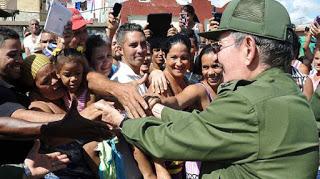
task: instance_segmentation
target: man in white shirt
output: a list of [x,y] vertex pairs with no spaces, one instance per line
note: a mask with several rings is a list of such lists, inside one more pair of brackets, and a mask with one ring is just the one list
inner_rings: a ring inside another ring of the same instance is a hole
[[39,21],[35,19],[31,19],[29,23],[29,29],[31,33],[32,34],[28,36],[23,40],[23,44],[26,55],[28,56],[32,53],[33,53],[37,43],[39,43],[39,38],[40,30]]
[[[118,30],[116,35],[117,39],[117,43],[119,44],[120,48],[120,53],[123,57],[121,62],[119,62],[119,66],[118,70],[111,78],[111,80],[117,81],[121,83],[126,83],[131,82],[135,80],[141,79],[140,72],[140,67],[143,63],[147,52],[147,48],[146,39],[141,26],[137,24],[131,23],[127,23],[120,26]],[[147,92],[147,88],[145,84],[140,84],[138,90],[141,95]]]

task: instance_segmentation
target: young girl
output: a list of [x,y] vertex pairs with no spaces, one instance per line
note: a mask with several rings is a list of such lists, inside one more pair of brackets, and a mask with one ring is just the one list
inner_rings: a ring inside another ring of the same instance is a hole
[[82,111],[86,106],[94,102],[95,100],[94,96],[90,94],[87,87],[87,83],[85,79],[88,68],[87,62],[84,56],[79,52],[74,49],[64,49],[56,58],[55,64],[56,64],[57,75],[61,80],[66,89],[67,93],[64,97],[64,101],[66,108],[70,108],[72,99],[76,99],[78,103],[77,107],[78,111]]

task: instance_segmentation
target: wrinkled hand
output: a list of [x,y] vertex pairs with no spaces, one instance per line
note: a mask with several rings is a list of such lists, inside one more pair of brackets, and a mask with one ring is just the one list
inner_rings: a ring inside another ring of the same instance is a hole
[[121,122],[124,118],[123,115],[109,103],[105,101],[100,101],[99,103],[95,103],[95,106],[96,108],[101,110],[104,111],[104,114],[102,118],[103,121],[111,125],[116,128],[119,127],[119,126]]
[[137,89],[139,85],[145,83],[148,78],[148,74],[144,74],[146,75],[142,78],[138,80],[134,81],[130,83],[122,83],[124,84],[119,83],[116,87],[118,88],[114,90],[114,95],[119,101],[123,106],[127,113],[130,118],[134,118],[145,117],[146,115],[144,111],[148,109],[148,105],[147,104],[139,93]]
[[41,128],[41,136],[49,138],[52,137],[59,137],[79,139],[83,139],[94,140],[98,141],[102,139],[107,139],[113,136],[112,132],[109,129],[105,123],[98,121],[91,121],[83,117],[78,113],[77,109],[77,105],[76,101],[73,101],[69,111],[67,113],[62,120],[57,121],[48,123],[47,125],[43,125]]
[[219,22],[215,21],[215,18],[213,17],[209,19],[209,31],[213,31],[218,29],[219,25],[220,25]]
[[35,140],[34,146],[32,148],[26,158],[24,162],[25,166],[26,166],[30,169],[32,177],[39,178],[43,177],[45,175],[50,172],[62,169],[66,167],[69,162],[67,155],[57,152],[46,154],[40,154],[39,151],[40,146],[40,142],[39,140]]
[[313,36],[318,40],[320,40],[320,23],[319,25],[316,21],[310,25],[310,31]]
[[175,27],[171,25],[172,26],[168,29],[167,36],[170,37],[175,35],[179,32],[178,31]]
[[147,23],[144,28],[143,31],[145,35],[146,38],[151,38],[153,34],[151,30],[149,28],[149,24]]
[[151,84],[150,86],[151,90],[153,93],[162,94],[167,91],[168,87],[167,83],[167,79],[166,79],[164,74],[163,71],[159,70],[154,70],[150,73],[149,80],[150,82],[151,80]]

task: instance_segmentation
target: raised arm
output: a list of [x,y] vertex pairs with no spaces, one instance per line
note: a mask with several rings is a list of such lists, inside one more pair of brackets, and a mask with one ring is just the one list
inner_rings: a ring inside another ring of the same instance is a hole
[[163,98],[161,98],[161,103],[166,106],[176,109],[184,109],[196,103],[196,102],[201,100],[201,95],[203,92],[203,88],[201,88],[197,85],[191,85],[187,87],[182,91],[182,92],[175,96]]

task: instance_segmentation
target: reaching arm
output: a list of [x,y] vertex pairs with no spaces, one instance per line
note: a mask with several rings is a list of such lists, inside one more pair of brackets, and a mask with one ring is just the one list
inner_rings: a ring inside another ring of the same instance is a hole
[[41,126],[45,123],[35,123],[18,119],[6,117],[0,117],[0,134],[5,135],[3,136],[13,137],[26,138],[24,139],[36,138],[40,137],[40,130]]
[[203,91],[203,88],[201,88],[197,85],[191,85],[187,87],[182,91],[182,92],[175,96],[164,98],[161,99],[161,103],[166,106],[176,109],[184,109],[196,103],[196,102],[201,100],[201,94],[204,92],[205,94],[205,91]]
[[[88,83],[89,88],[95,93],[101,95],[111,94],[111,95],[115,96],[124,107],[125,109],[128,113],[130,117],[134,117],[136,118],[146,116],[144,110],[148,109],[148,105],[147,104],[138,92],[137,87],[140,83],[140,81],[137,81],[136,84],[131,83],[133,84],[123,83],[124,84],[119,83],[109,80],[104,76],[101,74],[92,71],[88,73],[87,77]],[[144,78],[140,80],[146,80],[146,78]]]
[[24,121],[35,122],[51,122],[61,120],[64,116],[64,114],[52,114],[44,112],[29,110],[23,109],[19,109],[12,113],[11,117],[26,120]]

